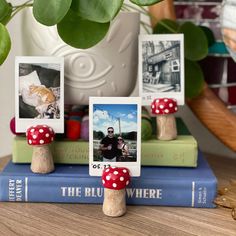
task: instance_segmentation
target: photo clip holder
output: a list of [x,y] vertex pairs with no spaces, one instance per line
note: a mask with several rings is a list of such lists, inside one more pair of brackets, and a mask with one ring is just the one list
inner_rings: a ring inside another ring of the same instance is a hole
[[46,125],[35,125],[30,127],[29,127],[26,132],[27,141],[29,145],[33,146],[33,151],[31,165],[31,171],[35,173],[44,174],[52,172],[55,169],[52,154],[50,150],[49,144],[53,142],[54,140],[55,134],[52,128]]
[[176,99],[165,97],[167,98],[162,98],[154,99],[152,103],[151,104],[151,110],[152,114],[156,116],[157,135],[157,139],[166,141],[171,140],[173,140],[177,138],[177,134],[176,121],[174,114],[178,111],[178,107]]
[[103,171],[102,178],[102,183],[104,187],[104,193],[103,212],[104,214],[111,217],[118,217],[124,215],[126,212],[126,187],[129,185],[131,178],[129,169],[125,167],[116,167],[112,166],[107,168],[106,167]]

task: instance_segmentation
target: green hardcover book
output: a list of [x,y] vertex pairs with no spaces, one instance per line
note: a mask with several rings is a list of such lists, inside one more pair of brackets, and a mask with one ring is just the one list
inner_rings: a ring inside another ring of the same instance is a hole
[[164,141],[158,140],[154,138],[148,141],[142,142],[141,147],[141,161],[142,165],[151,166],[162,166],[185,167],[197,167],[197,161],[198,149],[197,142],[192,135],[179,135],[176,140],[168,141]]
[[[180,135],[176,140],[170,141],[161,141],[154,138],[148,141],[142,142],[141,147],[141,165],[160,166],[171,166],[192,167],[196,167],[197,163],[197,143],[195,139],[190,135]],[[63,140],[59,141],[54,141],[51,145],[51,151],[52,151],[55,163],[68,164],[88,164],[89,156],[89,143],[84,141],[76,141]],[[32,154],[32,146],[28,145],[25,137],[16,136],[13,141],[13,163],[30,163]]]

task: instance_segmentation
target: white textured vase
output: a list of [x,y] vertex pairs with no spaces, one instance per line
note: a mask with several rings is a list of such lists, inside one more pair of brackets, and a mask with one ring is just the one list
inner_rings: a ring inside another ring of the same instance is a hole
[[31,9],[25,11],[22,18],[23,34],[23,54],[30,56],[63,56],[65,60],[65,103],[70,104],[88,104],[89,96],[129,96],[133,90],[137,79],[138,51],[139,17],[139,13],[133,12],[121,12],[112,23],[108,33],[102,41],[93,47],[85,50],[77,49],[67,45],[58,36],[56,27],[47,27],[40,24],[33,18]]

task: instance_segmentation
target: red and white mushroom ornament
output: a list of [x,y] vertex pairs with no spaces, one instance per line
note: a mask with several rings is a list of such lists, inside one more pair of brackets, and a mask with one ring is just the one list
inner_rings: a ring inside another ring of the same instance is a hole
[[33,151],[31,164],[31,168],[32,172],[37,173],[43,173],[43,174],[52,172],[54,169],[54,164],[52,155],[49,146],[50,143],[53,142],[55,134],[53,130],[53,129],[46,125],[36,125],[27,129],[26,135],[28,144],[33,146]]
[[130,174],[128,169],[123,167],[109,167],[105,169],[104,170],[102,176],[102,181],[104,188],[104,196],[103,209],[103,213],[108,216],[115,217],[121,216],[125,214],[126,212],[126,189],[125,191],[126,186],[130,183]]
[[157,129],[157,139],[162,140],[171,140],[176,139],[177,135],[176,122],[175,118],[174,113],[178,111],[177,101],[175,99],[169,98],[161,98],[157,99],[154,99],[154,100],[151,105],[151,108],[152,114],[156,115]]

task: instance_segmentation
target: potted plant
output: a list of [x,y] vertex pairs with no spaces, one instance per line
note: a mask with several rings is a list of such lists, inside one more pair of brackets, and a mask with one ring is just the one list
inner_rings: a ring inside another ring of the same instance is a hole
[[[73,47],[84,49],[89,48],[95,45],[103,39],[109,30],[110,23],[121,10],[125,0],[92,0],[88,1],[80,0],[33,0],[27,1],[21,5],[15,6],[5,0],[0,0],[0,55],[0,64],[2,64],[6,58],[11,48],[11,43],[10,36],[5,26],[18,12],[27,7],[33,7],[33,14],[36,20],[43,25],[50,26],[56,25],[57,27],[58,33],[62,40]],[[140,6],[145,6],[154,4],[162,0],[129,0],[133,3]]]
[[[111,52],[110,47],[111,42],[104,43],[104,38],[109,37],[109,33],[114,23],[113,19],[123,10],[130,10],[131,6],[125,4],[123,0],[91,0],[87,1],[83,0],[41,0],[27,1],[23,4],[18,6],[14,6],[5,0],[0,0],[0,65],[4,62],[11,48],[11,43],[10,36],[5,26],[18,12],[25,8],[32,7],[33,14],[27,16],[23,30],[30,29],[26,34],[27,48],[25,52],[28,55],[50,55],[63,56],[66,60],[65,77],[65,97],[66,103],[77,103],[84,104],[88,103],[88,96],[129,96],[135,86],[137,67],[137,36],[139,32],[138,24],[133,25],[129,25],[130,19],[124,19],[125,23],[120,23],[120,27],[123,31],[123,36],[120,31],[116,34],[121,37],[116,41],[121,44],[117,46]],[[187,97],[193,97],[199,94],[203,87],[203,75],[199,66],[195,61],[202,59],[207,55],[207,41],[205,36],[201,29],[193,24],[189,23],[180,26],[176,23],[168,20],[161,20],[154,29],[154,33],[185,33],[186,69],[185,74],[188,79],[186,79]],[[139,11],[150,16],[150,13],[142,7],[156,4],[161,5],[151,17],[155,19],[167,12],[173,7],[172,0],[165,0],[160,4],[161,0],[129,0],[133,3],[140,6]],[[91,76],[90,72],[99,67],[98,63],[95,63],[97,59],[92,56],[96,55],[100,64],[103,58],[100,56],[108,53],[107,44],[109,47],[109,59],[105,61],[107,71],[103,73],[97,73],[96,77]],[[33,44],[38,37],[31,38],[33,33],[29,31],[38,31],[39,37],[51,36],[53,31],[55,41],[51,42],[46,39],[40,40],[46,42],[47,49],[39,42],[35,48]],[[127,46],[129,42],[133,43],[130,56],[123,54],[124,59],[120,59],[119,63],[111,61],[122,53],[117,53]],[[131,30],[136,30],[132,37],[127,35]],[[108,72],[109,70],[109,75],[108,79],[98,80],[104,77]],[[114,65],[119,65],[118,69],[112,73],[114,69]],[[77,56],[71,56],[74,52],[76,47]],[[122,82],[115,83],[119,78],[123,78]],[[49,26],[55,26],[54,32]],[[65,57],[70,53],[70,60]],[[164,12],[159,10],[164,8]],[[144,23],[144,28],[148,27]],[[120,30],[115,28],[113,31]],[[76,64],[76,72],[74,70]],[[125,75],[121,73],[124,71]]]
[[[19,6],[13,6],[4,0],[0,0],[0,8],[5,8],[5,12],[9,12],[9,14],[4,16],[4,20],[0,27],[0,34],[2,37],[0,48],[1,53],[0,64],[4,61],[10,49],[10,37],[4,25],[18,12],[25,8],[29,8],[28,11],[24,11],[23,18],[22,31],[24,36],[23,55],[60,56],[65,57],[65,103],[72,104],[88,104],[89,96],[129,96],[132,92],[135,86],[137,77],[138,44],[139,24],[140,26],[138,12],[125,14],[123,10],[127,8],[123,0],[92,0],[88,1],[82,0],[48,0],[50,1],[40,0],[28,1]],[[131,0],[132,3],[140,6],[154,4],[161,0]]]

